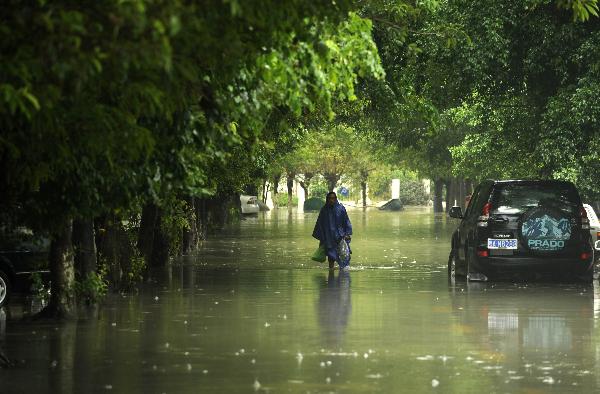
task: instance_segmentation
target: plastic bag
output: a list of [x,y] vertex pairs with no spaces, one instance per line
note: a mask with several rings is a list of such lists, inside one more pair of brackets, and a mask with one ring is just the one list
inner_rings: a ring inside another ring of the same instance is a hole
[[312,260],[322,263],[325,262],[326,258],[326,250],[324,245],[320,245],[315,251],[311,257]]
[[337,247],[337,251],[340,265],[346,265],[350,258],[350,250],[349,246],[347,242],[343,237],[338,244]]

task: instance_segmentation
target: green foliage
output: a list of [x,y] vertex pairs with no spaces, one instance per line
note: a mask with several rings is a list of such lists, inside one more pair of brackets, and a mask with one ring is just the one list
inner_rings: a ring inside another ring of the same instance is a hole
[[146,270],[146,262],[143,256],[140,255],[136,255],[131,258],[131,267],[130,265],[131,270],[127,274],[126,281],[125,285],[128,287],[132,287],[141,281]]
[[[598,13],[596,0],[568,1],[533,0],[526,2],[479,2],[459,1],[393,8],[391,2],[377,1],[365,7],[365,15],[373,15],[374,35],[386,74],[385,81],[365,83],[363,93],[370,98],[365,119],[380,137],[400,148],[398,159],[424,176],[436,179],[457,175],[477,179],[488,177],[557,177],[573,179],[590,194],[593,184],[600,183],[583,172],[584,168],[594,168],[596,156],[582,140],[596,141],[593,123],[585,126],[585,131],[572,124],[569,130],[557,126],[559,119],[574,119],[571,115],[557,108],[565,109],[577,104],[568,97],[597,77],[596,32],[598,25],[597,20],[590,20],[586,23],[573,23],[568,17],[570,12],[574,20],[584,21]],[[560,104],[552,98],[558,93],[565,104]],[[582,112],[591,111],[590,104],[581,106]],[[395,18],[403,13],[412,17]]]
[[50,295],[50,285],[45,283],[40,272],[34,272],[30,274],[31,282],[31,292],[36,296],[44,300],[48,299]]
[[567,9],[571,9],[573,12],[573,20],[578,21],[586,21],[592,16],[598,17],[598,12],[599,10],[597,0],[557,0],[558,6]]
[[400,200],[403,206],[408,205],[427,205],[430,197],[426,192],[425,188],[423,184],[420,180],[413,180],[401,179],[400,184]]
[[196,214],[186,201],[174,198],[170,198],[161,208],[162,213],[160,227],[169,241],[169,256],[177,256],[181,251],[183,239],[183,231],[190,228],[190,223],[188,218],[192,217]]
[[[278,193],[278,194],[274,196],[274,204],[279,207],[284,207],[288,205],[288,197],[287,193]],[[292,196],[292,206],[297,206],[298,202],[298,198],[296,196]]]
[[328,188],[324,182],[314,182],[316,183],[312,184],[309,190],[309,196],[313,198],[321,199],[321,200],[325,201],[325,197],[328,192]]
[[305,200],[304,205],[304,207],[303,205],[305,211],[317,211],[321,209],[325,204],[325,199],[316,197],[312,197],[310,198]]
[[[584,23],[574,23],[563,17],[553,4],[538,2],[524,14],[524,5],[507,2],[495,3],[477,15],[470,12],[478,12],[466,2],[458,4],[446,15],[452,15],[453,20],[462,24],[473,39],[471,46],[463,53],[454,50],[441,57],[450,73],[462,74],[465,79],[457,79],[457,92],[462,91],[463,103],[448,112],[444,121],[449,127],[462,130],[465,135],[460,144],[450,148],[454,165],[454,173],[475,179],[488,178],[556,178],[573,180],[587,198],[597,198],[600,194],[600,178],[595,170],[600,158],[594,142],[600,138],[597,105],[600,58],[595,48],[600,42],[600,32],[597,20]],[[581,13],[582,2],[559,2],[563,7],[572,8],[576,20],[587,20]],[[593,10],[597,2],[591,2],[587,5]],[[491,59],[490,52],[498,55]]]
[[373,173],[371,184],[369,184],[371,197],[381,200],[387,200],[391,199],[391,187],[392,179],[400,179],[400,199],[403,205],[426,205],[431,197],[426,192],[422,182],[415,173],[401,169],[396,169],[388,167],[381,167]]
[[108,287],[107,274],[108,270],[106,264],[100,264],[98,271],[89,273],[87,277],[81,281],[75,283],[74,289],[79,301],[89,304],[95,304],[102,300],[106,295],[108,291]]
[[361,76],[382,77],[376,47],[370,36],[371,22],[351,12],[351,3],[343,0],[332,4],[269,1],[188,3],[151,1],[90,3],[78,8],[65,1],[31,3],[19,0],[12,0],[2,9],[3,25],[0,31],[0,48],[5,56],[0,67],[0,127],[3,131],[0,147],[4,175],[0,180],[3,201],[30,200],[32,221],[45,228],[75,214],[86,217],[127,209],[141,200],[159,201],[178,194],[203,196],[228,189],[241,189],[256,170],[257,145],[272,148],[280,135],[269,128],[282,124],[276,118],[292,121],[314,110],[332,116],[332,100],[354,100],[356,79]]

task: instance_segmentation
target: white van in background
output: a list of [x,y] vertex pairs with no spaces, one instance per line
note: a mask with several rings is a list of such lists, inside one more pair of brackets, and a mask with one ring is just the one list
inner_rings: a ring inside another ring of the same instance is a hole
[[241,195],[240,194],[241,209],[241,213],[244,214],[257,214],[260,210],[260,206],[259,208],[257,196]]

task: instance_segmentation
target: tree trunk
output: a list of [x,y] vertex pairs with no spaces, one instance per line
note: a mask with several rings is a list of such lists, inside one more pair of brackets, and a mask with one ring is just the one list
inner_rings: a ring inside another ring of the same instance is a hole
[[449,212],[450,208],[454,205],[453,196],[454,191],[455,187],[454,180],[451,176],[451,178],[445,180],[446,189],[446,193],[445,200],[446,201],[445,212]]
[[311,181],[315,174],[311,173],[304,173],[304,178],[300,183],[301,186],[304,190],[305,194],[305,198],[308,199],[309,197],[309,190]]
[[40,312],[40,316],[61,319],[73,318],[76,317],[76,301],[74,291],[75,276],[73,248],[72,243],[72,235],[73,225],[72,220],[68,220],[53,236],[51,242],[49,259],[51,284],[51,293],[49,302],[46,308]]
[[197,232],[198,236],[198,240],[205,240],[207,236],[208,224],[208,216],[207,203],[205,198],[194,198],[195,202],[196,220]]
[[442,202],[443,198],[443,188],[444,184],[442,179],[435,179],[434,182],[434,188],[433,203],[434,213],[441,213],[444,211]]
[[139,231],[138,232],[138,236],[137,247],[147,262],[149,262],[153,247],[154,231],[158,217],[158,208],[154,203],[149,203],[143,206]]
[[303,189],[305,194],[305,198],[308,199],[309,197],[308,198],[309,183],[308,183],[305,181],[300,181],[299,184]]
[[267,180],[263,180],[262,191],[262,199],[261,199],[265,204],[267,200],[268,189],[269,191],[269,185]]
[[363,208],[366,208],[367,206],[367,182],[365,181],[361,181],[361,188],[362,194]]
[[281,174],[280,174],[273,176],[273,182],[272,197],[274,205],[277,206],[277,198],[276,198],[278,193],[279,183],[281,176]]
[[117,219],[111,216],[101,219],[100,229],[97,239],[98,253],[103,258],[108,270],[109,281],[112,287],[119,288],[121,284],[122,275],[123,273],[120,262],[119,233],[115,223]]
[[165,267],[168,263],[169,259],[169,251],[170,241],[167,234],[163,230],[161,225],[162,221],[162,211],[159,207],[157,211],[156,221],[153,233],[152,250],[150,256],[149,266],[153,268]]
[[196,211],[194,205],[195,199],[192,197],[186,197],[185,200],[188,206],[186,210],[187,218],[189,224],[189,228],[183,230],[182,245],[182,254],[188,254],[197,250],[198,248],[198,235],[196,219]]
[[451,177],[448,181],[447,197],[447,201],[446,210],[448,212],[452,206],[460,206],[464,212],[466,201],[465,203],[467,186],[464,178],[458,177]]
[[323,175],[326,181],[328,187],[328,191],[330,192],[334,191],[335,187],[336,186],[339,179],[340,179],[340,175],[338,174],[331,173],[327,173]]
[[92,219],[79,219],[73,221],[73,235],[72,233],[74,250],[75,277],[77,281],[81,281],[87,278],[92,273],[96,272],[97,268],[97,251],[94,233],[94,223]]
[[294,173],[290,173],[287,177],[287,188],[288,200],[287,204],[289,210],[292,206],[293,192],[293,187],[295,175]]

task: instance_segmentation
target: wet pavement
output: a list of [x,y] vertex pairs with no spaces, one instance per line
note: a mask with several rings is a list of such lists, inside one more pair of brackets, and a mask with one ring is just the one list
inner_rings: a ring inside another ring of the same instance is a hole
[[78,323],[60,325],[20,321],[22,315],[40,306],[28,298],[15,299],[7,309],[0,312],[0,344],[4,354],[18,363],[15,368],[0,370],[0,393],[52,392],[57,393],[119,392],[128,393],[263,392],[347,392],[476,393],[600,392],[600,339],[597,334],[600,308],[599,287],[575,284],[543,283],[448,284],[446,270],[450,234],[457,223],[421,208],[398,212],[348,210],[354,227],[352,269],[348,272],[331,272],[309,259],[318,242],[310,237],[317,213],[299,213],[282,210],[250,218],[230,229],[219,239],[206,240],[202,252],[174,263],[157,284],[144,285],[136,295],[111,295],[94,316]]

